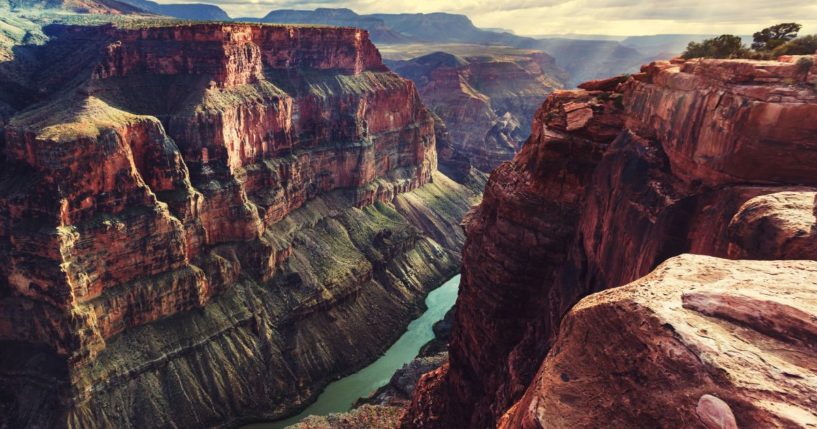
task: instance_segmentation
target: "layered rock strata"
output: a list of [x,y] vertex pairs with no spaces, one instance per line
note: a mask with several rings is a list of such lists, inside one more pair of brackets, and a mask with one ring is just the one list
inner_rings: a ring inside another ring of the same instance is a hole
[[217,426],[243,419],[278,418],[303,406],[331,379],[364,365],[387,347],[421,309],[423,294],[457,272],[462,234],[451,234],[477,194],[437,172],[435,120],[422,104],[413,84],[388,71],[365,31],[335,28],[205,24],[157,27],[136,22],[124,27],[50,27],[50,42],[34,49],[40,62],[26,78],[14,112],[4,127],[0,173],[0,327],[0,424],[12,427],[124,427]]
[[[505,425],[545,423],[548,418],[535,416],[536,398],[558,401],[548,393],[571,381],[558,379],[548,365],[572,360],[552,349],[561,325],[560,351],[582,346],[563,316],[583,295],[635,281],[669,258],[684,253],[747,259],[813,259],[812,234],[817,136],[817,68],[814,56],[764,62],[711,60],[659,62],[645,66],[640,74],[584,84],[584,89],[552,93],[537,114],[531,137],[514,160],[499,167],[491,176],[482,203],[468,215],[464,267],[450,349],[450,365],[424,376],[403,427],[492,427],[524,394],[527,399]],[[659,396],[683,374],[664,367],[665,386],[643,394],[610,395],[587,384],[583,394],[623,409],[635,403],[663,403]],[[596,326],[593,335],[631,335],[645,345],[657,343],[667,330],[633,330],[624,326],[629,311],[634,319],[648,314],[650,303],[645,309],[624,305],[616,307],[623,325]],[[644,362],[647,374],[672,358],[667,350],[654,350],[655,359]],[[619,365],[607,354],[586,365],[613,372]],[[565,424],[607,424],[599,412],[574,421],[548,420]],[[649,426],[676,423],[644,412],[642,420],[628,420]],[[690,413],[704,391],[696,391],[691,403],[680,405],[694,426],[702,423]],[[740,406],[732,411],[739,422],[752,421],[756,412]],[[810,275],[806,266],[783,264],[793,278]],[[780,396],[778,405],[801,409],[809,406]],[[743,394],[736,387],[729,396],[718,390],[716,396],[733,401]],[[801,391],[813,396],[813,385],[795,381]],[[817,292],[806,285],[802,291],[810,300]],[[813,367],[814,361],[802,356],[801,368]],[[551,355],[534,378],[549,350]],[[670,287],[673,295],[687,292]],[[698,369],[716,370],[703,364]]]
[[509,53],[494,55],[476,55],[463,57],[443,52],[437,52],[406,61],[394,61],[390,63],[397,73],[415,82],[426,105],[444,121],[448,128],[452,142],[457,151],[467,157],[471,164],[485,172],[489,172],[501,163],[511,159],[531,132],[531,120],[537,109],[550,92],[563,87],[564,73],[556,65],[554,59],[543,52],[530,51],[522,53]]

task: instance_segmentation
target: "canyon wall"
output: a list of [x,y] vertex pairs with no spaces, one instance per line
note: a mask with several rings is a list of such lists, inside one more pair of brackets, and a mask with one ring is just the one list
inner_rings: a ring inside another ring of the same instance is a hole
[[390,66],[399,74],[415,82],[426,105],[445,122],[456,150],[465,156],[477,168],[487,173],[503,162],[512,159],[530,133],[532,116],[550,92],[563,87],[565,73],[557,67],[553,58],[543,52],[493,48],[497,53],[485,47],[485,53],[479,55],[477,50],[467,57],[445,52],[436,52],[406,61],[389,61]]
[[[0,163],[0,290],[0,427],[97,427],[216,426],[244,420],[281,417],[306,405],[329,380],[365,365],[387,347],[421,309],[424,293],[458,272],[463,234],[454,233],[462,216],[479,194],[437,172],[436,135],[441,132],[411,83],[388,71],[364,30],[334,28],[212,24],[174,25],[135,21],[119,26],[81,27],[47,26],[48,44],[26,47],[40,63],[24,64],[14,111],[5,115]],[[469,167],[457,164],[467,180]]]
[[[531,137],[517,156],[492,173],[481,204],[467,215],[463,273],[450,348],[450,364],[423,376],[402,427],[558,427],[612,425],[631,427],[660,426],[706,427],[719,417],[736,419],[739,427],[803,425],[814,420],[816,385],[808,374],[816,365],[808,353],[814,318],[813,264],[732,262],[684,255],[656,269],[665,260],[684,253],[734,259],[815,259],[813,240],[817,126],[817,56],[803,56],[764,62],[737,60],[694,60],[651,63],[638,74],[585,83],[578,90],[554,92],[537,112]],[[585,295],[638,280],[655,269],[655,273],[622,289],[594,295],[567,312]],[[730,352],[748,348],[757,353],[749,357]]]

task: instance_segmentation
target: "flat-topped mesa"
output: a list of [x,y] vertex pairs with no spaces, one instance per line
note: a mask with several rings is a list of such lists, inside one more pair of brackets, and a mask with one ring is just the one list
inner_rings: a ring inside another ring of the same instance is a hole
[[[192,74],[212,75],[213,83],[225,87],[251,83],[261,78],[262,66],[274,70],[321,70],[339,73],[359,74],[365,71],[385,71],[381,57],[365,30],[347,28],[278,26],[242,24],[193,24],[142,29],[124,29],[108,26],[102,31],[115,42],[107,46],[106,56],[95,71],[95,76],[101,78],[126,76],[132,73],[151,73],[163,75]],[[79,33],[88,33],[96,30],[76,26],[73,31]]]
[[[493,427],[510,406],[531,390],[533,377],[553,343],[564,315],[582,296],[637,280],[667,259],[683,253],[745,259],[814,259],[814,246],[809,242],[814,222],[813,206],[817,172],[817,56],[803,56],[763,62],[740,60],[677,60],[649,64],[638,74],[585,83],[578,90],[553,92],[535,116],[532,135],[514,160],[497,168],[488,182],[482,203],[467,215],[461,289],[450,346],[450,364],[420,381],[411,408],[403,420],[403,427]],[[591,391],[584,396],[598,398],[606,393]],[[625,397],[634,403],[650,400],[642,397]],[[646,416],[641,426],[655,426]],[[566,383],[558,380],[547,380],[541,383]],[[560,342],[582,341],[565,337]]]

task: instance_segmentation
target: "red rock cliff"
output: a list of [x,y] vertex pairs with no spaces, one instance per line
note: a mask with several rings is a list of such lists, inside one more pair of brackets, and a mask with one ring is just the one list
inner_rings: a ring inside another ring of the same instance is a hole
[[[0,379],[5,393],[0,400],[4,423],[13,426],[211,426],[242,418],[276,418],[305,404],[329,379],[362,365],[378,354],[418,310],[423,293],[458,269],[460,236],[445,237],[471,203],[474,193],[436,173],[435,123],[411,83],[386,70],[365,30],[335,28],[210,24],[153,27],[131,27],[50,27],[51,40],[37,52],[44,68],[27,82],[44,102],[21,109],[5,124],[0,185],[0,323]],[[372,327],[372,308],[383,318]]]
[[[641,367],[658,378],[652,392],[610,394],[602,384],[563,389],[573,372],[561,377],[558,369],[578,362],[596,373],[618,371],[610,353],[588,362],[591,353],[559,355],[559,350],[579,350],[578,325],[565,325],[561,318],[583,295],[622,285],[642,277],[666,259],[687,252],[721,257],[814,259],[813,246],[807,244],[813,222],[813,188],[817,159],[812,159],[817,139],[817,67],[813,56],[765,62],[700,60],[653,63],[634,76],[587,83],[581,90],[554,92],[535,116],[533,134],[514,160],[499,167],[491,176],[482,203],[468,215],[463,277],[450,350],[450,365],[426,375],[402,426],[407,427],[491,427],[525,393],[525,398],[502,423],[506,428],[610,424],[616,407],[641,407],[620,422],[625,426],[703,425],[684,401],[682,413],[661,413],[673,404],[654,400],[654,396],[680,386],[673,377],[694,377],[652,360]],[[659,332],[639,331],[604,322],[601,318],[586,327],[600,338],[624,331],[648,345]],[[735,412],[739,422],[751,421],[771,394],[761,394],[752,402],[736,387],[730,398],[743,398]],[[572,390],[590,410],[602,403],[612,404],[607,411],[563,415],[556,402],[570,403]],[[795,382],[802,391],[814,392],[813,384]],[[561,325],[560,348],[551,350]],[[787,421],[778,415],[763,421]],[[622,346],[621,354],[637,353]],[[571,317],[589,314],[577,309]],[[695,371],[716,371],[705,365]],[[806,288],[810,300],[817,292]],[[539,377],[531,384],[541,363]],[[626,373],[619,380],[632,380]]]

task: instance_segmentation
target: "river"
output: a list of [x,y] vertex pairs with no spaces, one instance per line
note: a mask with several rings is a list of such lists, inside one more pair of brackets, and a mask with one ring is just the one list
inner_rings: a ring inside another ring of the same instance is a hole
[[453,306],[456,300],[460,275],[456,275],[438,288],[429,293],[425,301],[427,309],[423,314],[409,324],[406,332],[377,360],[360,371],[329,384],[313,404],[297,415],[286,419],[273,422],[252,424],[242,429],[280,429],[299,422],[310,415],[322,415],[348,411],[358,398],[367,396],[388,382],[395,371],[415,358],[423,345],[434,338],[432,325],[442,319],[447,311]]

